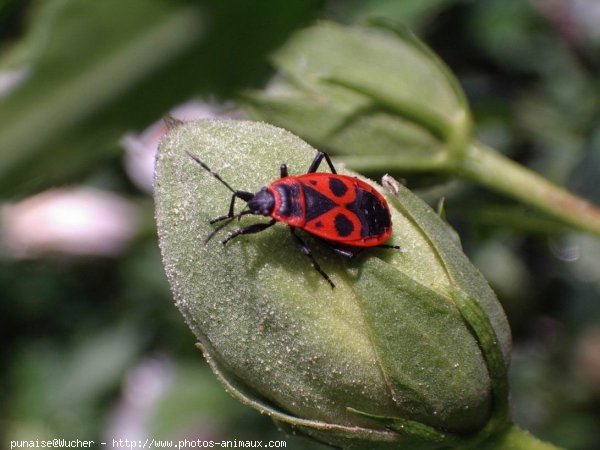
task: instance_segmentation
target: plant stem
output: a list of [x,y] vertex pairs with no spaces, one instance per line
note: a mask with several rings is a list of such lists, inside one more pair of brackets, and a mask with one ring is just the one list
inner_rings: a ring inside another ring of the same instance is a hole
[[538,439],[526,431],[513,424],[502,433],[489,440],[487,443],[482,445],[479,450],[562,450],[561,448],[542,441]]
[[533,172],[505,157],[501,154],[483,144],[474,142],[457,162],[457,170],[464,177],[478,182],[498,191],[503,192],[556,218],[576,229],[593,234],[600,237],[600,208],[570,193]]

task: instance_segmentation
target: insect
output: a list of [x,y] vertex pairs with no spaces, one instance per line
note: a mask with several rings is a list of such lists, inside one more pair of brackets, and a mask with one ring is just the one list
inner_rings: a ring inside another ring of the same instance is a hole
[[[305,174],[290,177],[286,163],[280,166],[280,178],[255,193],[234,189],[195,155],[187,151],[189,156],[232,192],[228,214],[211,219],[210,224],[222,222],[206,239],[206,244],[221,230],[235,219],[247,215],[259,215],[271,217],[270,222],[256,223],[240,228],[228,235],[221,243],[226,244],[237,236],[261,232],[279,222],[287,224],[302,253],[310,259],[313,266],[334,289],[335,285],[315,259],[306,241],[296,233],[298,228],[320,239],[337,254],[350,258],[369,247],[400,249],[398,246],[384,244],[391,235],[392,229],[391,217],[387,203],[383,196],[371,186],[355,177],[338,174],[328,154],[319,151]],[[246,207],[240,213],[234,214],[235,204],[237,197],[246,203]],[[324,158],[332,173],[316,172]]]

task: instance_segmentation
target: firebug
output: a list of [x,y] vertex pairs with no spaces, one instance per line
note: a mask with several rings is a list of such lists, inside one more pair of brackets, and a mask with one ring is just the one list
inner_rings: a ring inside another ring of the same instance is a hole
[[[234,189],[195,155],[187,151],[189,156],[232,192],[228,214],[211,219],[210,224],[222,222],[206,239],[206,244],[221,230],[235,219],[245,215],[259,215],[271,217],[270,221],[263,223],[256,223],[238,229],[221,241],[223,245],[240,235],[258,233],[280,222],[287,224],[292,235],[300,247],[303,254],[309,257],[314,267],[332,287],[336,287],[314,258],[308,245],[297,233],[298,228],[317,237],[335,252],[350,259],[367,247],[399,249],[399,247],[385,244],[392,232],[391,215],[386,201],[382,195],[370,185],[354,177],[338,174],[328,154],[319,151],[305,174],[294,176],[289,175],[286,163],[280,166],[280,178],[255,193]],[[234,211],[236,197],[247,203],[245,208],[235,215]],[[316,172],[324,158],[332,173]]]

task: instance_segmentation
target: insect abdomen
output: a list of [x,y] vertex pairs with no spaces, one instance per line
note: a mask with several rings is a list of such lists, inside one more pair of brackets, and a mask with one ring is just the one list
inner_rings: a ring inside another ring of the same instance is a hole
[[391,234],[391,218],[385,199],[375,190],[365,183],[356,178],[342,175],[320,174],[321,173],[299,176],[304,192],[306,210],[306,223],[303,228],[308,232],[325,239],[353,246],[366,247],[378,245],[386,241]]

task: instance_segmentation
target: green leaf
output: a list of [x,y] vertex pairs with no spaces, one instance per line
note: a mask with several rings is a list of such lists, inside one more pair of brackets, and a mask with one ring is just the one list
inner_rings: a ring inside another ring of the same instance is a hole
[[[180,2],[165,2],[157,0],[145,0],[88,2],[84,0],[49,0],[36,9],[28,35],[19,47],[0,64],[14,64],[15,60],[27,61],[31,76],[0,103],[0,190],[13,190],[28,179],[27,171],[46,177],[51,174],[66,173],[74,167],[94,165],[99,153],[107,151],[107,147],[96,144],[98,137],[114,136],[108,147],[112,152],[123,128],[111,121],[122,112],[117,109],[106,110],[116,104],[137,85],[152,77],[155,71],[169,66],[196,45],[204,34],[199,12],[195,6]],[[89,120],[104,115],[105,121],[95,123],[93,130],[84,127]],[[41,165],[45,168],[43,175],[31,169]],[[147,105],[157,100],[152,98],[144,100]],[[132,115],[133,104],[129,104],[128,115]]]

